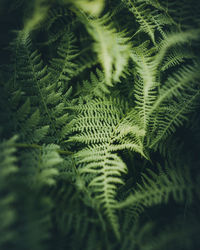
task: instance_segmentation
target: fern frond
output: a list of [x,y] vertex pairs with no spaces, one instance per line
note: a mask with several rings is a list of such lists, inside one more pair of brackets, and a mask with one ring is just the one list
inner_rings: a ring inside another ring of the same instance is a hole
[[195,67],[188,65],[190,66],[184,66],[171,76],[169,76],[165,84],[160,90],[158,97],[154,103],[151,109],[150,113],[152,114],[162,103],[168,99],[172,98],[172,96],[176,96],[177,97],[181,95],[181,90],[187,89],[191,91],[194,90],[194,84],[198,81],[199,77],[198,63]]
[[89,189],[91,186],[91,192],[95,194],[95,199],[100,205],[103,209],[105,214],[109,220],[117,237],[120,238],[118,219],[115,213],[115,206],[117,202],[115,199],[117,187],[120,184],[124,184],[120,177],[122,174],[127,172],[126,166],[122,160],[115,153],[109,152],[109,146],[101,146],[89,147],[88,149],[84,149],[76,154],[78,164],[85,164],[79,171],[80,174],[89,174],[93,173],[94,175],[93,179],[89,184]]
[[95,96],[96,97],[101,97],[105,95],[105,94],[109,94],[110,92],[106,83],[105,82],[105,77],[103,72],[97,68],[96,69],[96,74],[92,72],[90,74],[90,81],[87,80],[83,81],[83,86],[78,86],[78,89],[76,95],[82,96],[84,98],[91,98]]
[[75,156],[78,165],[80,166],[78,171],[81,175],[86,174],[92,174],[92,178],[89,182],[88,188],[92,187],[91,192],[94,193],[95,200],[101,205],[111,224],[118,238],[119,236],[119,227],[117,217],[115,213],[115,209],[116,201],[115,197],[118,184],[123,184],[121,175],[126,173],[127,169],[126,166],[121,159],[116,153],[117,151],[127,149],[138,152],[144,156],[143,149],[143,144],[140,139],[144,137],[144,131],[131,120],[131,116],[124,116],[124,113],[127,109],[125,105],[117,100],[109,99],[103,98],[105,99],[95,99],[71,108],[78,113],[72,121],[70,125],[71,128],[69,132],[74,133],[68,140],[70,142],[79,142],[87,145],[87,147],[76,153]]
[[149,17],[150,15],[151,17],[151,13],[150,9],[148,9],[146,4],[142,3],[137,4],[139,3],[138,2],[133,0],[122,0],[122,1],[127,8],[128,8],[130,12],[132,12],[140,26],[139,25],[139,30],[135,33],[143,32],[149,35],[149,36],[154,44],[156,43],[155,38],[155,32],[156,26]]
[[75,107],[73,108],[82,113],[72,122],[72,131],[81,133],[73,136],[68,140],[85,143],[85,144],[90,146],[76,153],[77,163],[83,166],[80,170],[80,174],[93,174],[94,176],[88,187],[92,187],[91,192],[95,194],[95,199],[103,209],[111,224],[117,237],[119,237],[119,229],[118,220],[115,211],[115,206],[116,202],[115,198],[117,185],[123,183],[120,177],[122,173],[126,173],[126,167],[122,160],[115,153],[111,153],[114,146],[111,141],[114,139],[113,134],[113,130],[117,125],[123,113],[121,109],[112,102],[110,101],[95,100],[86,104]]
[[54,58],[52,59],[50,64],[50,68],[52,75],[57,82],[62,82],[65,86],[73,76],[75,71],[77,70],[78,66],[74,61],[74,60],[78,55],[78,51],[76,45],[75,46],[76,40],[74,34],[68,31],[67,31],[62,38],[62,39],[58,48],[57,53],[59,57],[58,58]]
[[[192,31],[180,33],[180,38],[177,33],[163,39],[160,45],[160,51],[153,47],[153,48],[148,49],[148,42],[145,42],[137,47],[134,46],[131,57],[136,66],[134,92],[136,105],[134,109],[136,110],[139,116],[140,123],[139,128],[145,131],[147,142],[153,138],[155,139],[155,131],[158,131],[159,123],[161,127],[162,119],[158,120],[157,118],[160,114],[164,120],[165,114],[161,107],[165,103],[169,101],[168,105],[173,109],[174,105],[173,100],[171,104],[170,103],[171,97],[176,97],[177,99],[186,91],[190,91],[190,100],[195,102],[196,98],[191,98],[195,93],[196,89],[195,85],[199,78],[198,62],[193,64],[194,65],[184,66],[168,77],[163,86],[161,85],[162,79],[162,75],[160,69],[163,60],[168,49],[175,45],[176,43],[181,44],[187,42],[186,39],[197,39],[197,34]],[[171,116],[168,111],[168,121],[164,124],[168,124],[174,132],[174,123],[181,125],[182,115],[187,113],[187,107],[190,112],[189,103],[188,106],[177,110],[176,114],[172,110]],[[173,60],[174,63],[180,60],[175,54]],[[167,128],[163,135],[166,134]],[[190,52],[188,56],[192,55]],[[172,121],[170,123],[170,116]],[[172,113],[176,115],[172,115]]]
[[165,71],[171,68],[179,65],[184,62],[188,59],[195,59],[195,55],[190,51],[180,49],[176,48],[177,49],[172,49],[165,58],[163,62],[162,61],[162,66],[161,71]]
[[[35,131],[38,138],[39,132],[44,133],[47,131],[47,126],[51,127],[49,131],[51,136],[56,132],[58,136],[57,138],[60,142],[64,136],[63,132],[66,125],[66,121],[68,120],[68,116],[66,115],[65,106],[69,97],[69,94],[71,90],[70,87],[66,92],[67,86],[63,85],[59,82],[68,77],[63,74],[67,71],[65,63],[64,61],[64,69],[60,72],[59,73],[58,81],[53,80],[52,74],[44,64],[38,51],[32,49],[30,38],[23,33],[24,32],[19,32],[16,40],[13,45],[16,49],[16,57],[18,60],[17,66],[18,72],[17,83],[21,85],[20,87],[25,94],[31,92],[30,101],[34,109],[35,106],[39,107],[40,115],[40,123],[45,127],[39,129],[42,131]],[[21,118],[26,115],[24,111],[19,109],[18,113],[19,112],[23,113],[23,116],[19,115]],[[52,138],[48,138],[51,140],[47,142],[59,143]],[[61,63],[58,59],[57,65],[62,63],[62,68],[63,66],[63,60]],[[29,124],[33,120],[34,117],[29,119]],[[72,65],[67,60],[67,66]],[[72,54],[72,47],[70,47],[71,51]],[[66,53],[70,52],[67,49]],[[56,128],[61,128],[57,131]],[[71,35],[69,39],[73,38]],[[69,57],[73,57],[71,54]],[[40,98],[37,98],[39,94]],[[28,107],[27,110],[28,113]]]
[[146,42],[141,45],[137,47],[134,48],[131,57],[132,59],[136,65],[137,74],[137,78],[138,78],[135,83],[134,93],[135,95],[136,101],[135,101],[137,105],[136,108],[138,110],[140,118],[142,122],[142,128],[146,131],[149,121],[149,116],[152,105],[154,102],[156,98],[157,94],[157,89],[156,89],[158,85],[157,78],[157,71],[153,62],[152,63],[152,58],[154,51],[154,49],[149,49],[147,48],[148,44],[148,42]]
[[14,208],[14,204],[16,201],[16,195],[15,191],[12,186],[15,183],[12,183],[12,177],[18,170],[16,166],[17,157],[14,154],[16,150],[16,149],[13,145],[17,138],[16,136],[12,138],[6,141],[0,143],[0,221],[1,219],[0,228],[0,248],[2,249],[6,249],[15,238],[16,234],[17,233],[13,230],[13,226],[16,220],[16,212]]
[[157,127],[156,132],[157,133],[152,136],[152,140],[150,146],[150,148],[157,147],[161,139],[164,139],[172,133],[175,132],[176,128],[177,127],[181,126],[187,118],[186,114],[190,112],[194,111],[198,103],[198,99],[200,95],[200,91],[197,91],[192,94],[188,95],[184,95],[182,94],[180,102],[174,101],[170,101],[170,105],[161,107],[159,109],[157,112],[156,121]]
[[155,58],[155,63],[157,66],[161,63],[165,56],[168,50],[174,46],[186,44],[194,40],[198,40],[199,36],[199,30],[186,30],[188,31],[180,32],[175,32],[166,34],[166,37],[165,37],[160,41],[159,46],[159,50]]
[[162,203],[167,203],[171,194],[176,202],[183,202],[185,195],[191,203],[192,200],[194,187],[192,183],[191,177],[189,171],[185,166],[185,170],[179,169],[173,169],[166,166],[166,173],[162,171],[158,175],[149,169],[148,170],[148,175],[143,173],[142,178],[142,182],[140,185],[138,182],[136,190],[133,190],[133,194],[130,194],[126,200],[117,204],[118,208],[122,208],[131,205],[136,205],[140,204],[145,207],[156,205]]
[[57,168],[56,168],[58,164],[59,164],[63,161],[61,157],[59,155],[57,151],[58,148],[60,148],[56,145],[50,144],[51,145],[43,146],[43,147],[40,153],[39,158],[39,162],[36,176],[35,177],[35,184],[38,185],[55,185],[55,178],[58,174],[59,172]]
[[87,20],[87,27],[88,31],[95,41],[94,46],[94,51],[98,54],[98,59],[104,71],[106,83],[108,86],[112,86],[112,81],[119,81],[120,77],[123,76],[126,71],[126,67],[128,63],[129,57],[131,50],[131,46],[129,42],[129,39],[125,33],[126,32],[117,32],[113,25],[110,21],[109,15],[106,15],[100,18],[92,20]]

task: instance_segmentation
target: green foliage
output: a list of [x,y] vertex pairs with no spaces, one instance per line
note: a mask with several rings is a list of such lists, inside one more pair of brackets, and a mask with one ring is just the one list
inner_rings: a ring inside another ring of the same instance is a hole
[[39,250],[52,249],[109,249],[113,250],[122,249],[140,250],[161,249],[199,249],[200,243],[198,238],[199,224],[194,222],[199,216],[199,147],[200,139],[198,114],[199,110],[199,94],[200,62],[198,56],[200,36],[200,14],[198,8],[192,8],[199,3],[192,0],[191,7],[187,1],[129,0],[105,1],[40,0],[34,1],[14,0],[10,6],[6,1],[2,1],[2,9],[9,11],[1,19],[6,25],[4,48],[0,55],[0,136],[0,249],[35,249]]
[[15,142],[16,138],[13,138],[7,141],[1,142],[0,149],[0,159],[1,163],[0,172],[0,178],[1,182],[0,187],[1,198],[0,199],[0,213],[1,223],[0,230],[1,234],[0,241],[0,247],[3,248],[7,243],[12,241],[15,237],[15,232],[12,227],[15,222],[16,216],[16,214],[12,207],[15,201],[16,197],[16,194],[13,189],[12,191],[10,186],[13,185],[13,175],[15,175],[17,171],[16,162],[17,159],[14,154],[16,150],[16,148],[11,143]]

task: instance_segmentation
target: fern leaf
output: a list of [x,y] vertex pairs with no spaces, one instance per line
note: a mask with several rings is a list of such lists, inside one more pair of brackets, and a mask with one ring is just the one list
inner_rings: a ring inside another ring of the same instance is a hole
[[188,30],[190,31],[179,32],[175,32],[167,34],[166,33],[166,37],[160,41],[159,46],[159,51],[157,54],[155,58],[155,63],[157,66],[161,63],[165,56],[168,50],[172,47],[176,45],[178,45],[187,44],[187,43],[192,41],[193,40],[197,40],[199,37],[199,30]]
[[161,72],[162,71],[168,70],[168,69],[179,65],[184,62],[188,59],[195,59],[195,58],[194,54],[189,51],[186,50],[184,51],[180,49],[174,49],[171,51],[169,51],[168,55],[167,55],[162,64]]
[[131,0],[124,0],[122,1],[129,10],[129,11],[133,13],[137,21],[140,25],[139,29],[137,32],[137,33],[142,31],[143,32],[149,35],[149,36],[154,44],[156,43],[155,40],[155,34],[154,36],[156,26],[149,17],[150,13],[150,11],[147,7],[146,4],[142,3],[138,4],[137,1]]
[[115,211],[116,200],[115,197],[118,184],[123,184],[121,175],[127,172],[126,166],[121,159],[116,153],[117,151],[127,149],[144,154],[142,150],[143,146],[141,139],[144,135],[144,131],[134,124],[130,117],[126,119],[124,115],[126,108],[123,103],[122,103],[117,100],[109,99],[103,98],[105,99],[97,99],[88,101],[84,104],[79,105],[71,108],[78,113],[69,126],[71,127],[69,133],[76,133],[69,138],[68,142],[77,142],[86,144],[86,148],[79,151],[75,154],[75,157],[79,166],[79,174],[92,174],[92,179],[89,181],[88,188],[92,187],[91,192],[94,193],[95,200],[100,204],[108,218],[114,230],[117,237],[119,237],[119,229],[118,220]]
[[96,100],[80,106],[75,107],[73,108],[82,113],[72,122],[72,131],[81,133],[73,136],[68,141],[78,141],[90,146],[80,151],[76,154],[77,164],[85,165],[79,170],[81,174],[95,173],[93,178],[89,185],[92,189],[91,191],[94,193],[96,201],[100,204],[108,218],[112,226],[117,237],[119,237],[119,229],[118,220],[115,211],[115,206],[116,202],[115,198],[117,185],[123,183],[120,177],[122,173],[126,173],[126,167],[122,160],[114,153],[112,153],[111,146],[113,131],[119,121],[122,114],[122,110],[110,101],[104,101]]
[[0,248],[2,249],[6,249],[15,238],[16,234],[16,233],[13,229],[14,224],[16,219],[16,212],[14,208],[14,204],[16,201],[16,194],[11,185],[13,185],[12,181],[12,177],[18,170],[16,166],[17,157],[14,154],[16,150],[14,146],[13,145],[18,137],[15,136],[9,140],[0,143],[0,194],[1,192],[0,201],[0,218],[1,222],[0,227]]
[[74,34],[68,31],[62,38],[62,39],[58,48],[57,53],[59,57],[58,58],[54,58],[52,59],[50,68],[53,76],[56,80],[58,82],[63,82],[64,84],[68,83],[71,78],[78,67],[78,66],[74,61],[74,60],[78,55],[77,49],[75,45],[76,40]]
[[39,163],[38,169],[38,173],[36,176],[36,180],[35,180],[38,185],[54,185],[55,183],[55,178],[58,174],[59,173],[57,168],[54,166],[56,166],[62,162],[62,159],[56,151],[59,147],[55,145],[51,144],[51,145],[44,146],[42,150],[41,151],[41,157]]
[[185,175],[184,170],[177,170],[167,167],[166,169],[166,173],[162,172],[158,175],[149,169],[148,170],[148,175],[143,173],[143,179],[141,184],[138,183],[136,190],[133,191],[133,194],[130,194],[126,200],[117,204],[118,208],[122,208],[131,205],[136,205],[140,204],[147,207],[159,204],[163,202],[167,203],[171,194],[176,202],[182,202],[186,194],[191,203],[193,195],[193,190],[194,186],[193,186],[190,174],[187,168],[187,175]]
[[[151,109],[150,113],[153,113],[165,100],[169,99],[173,96],[179,96],[181,95],[180,91],[183,89],[193,90],[194,83],[199,79],[199,76],[198,65],[194,67],[192,66],[184,66],[171,76],[169,76],[165,84],[160,90],[159,96],[153,105]],[[190,82],[190,86],[189,84]]]
[[140,118],[142,121],[142,128],[146,131],[149,121],[149,116],[152,104],[153,104],[156,98],[157,92],[156,87],[158,86],[157,79],[157,72],[154,64],[152,61],[152,55],[153,51],[149,49],[147,49],[148,42],[145,42],[145,43],[139,46],[140,47],[135,47],[133,51],[131,56],[133,60],[136,65],[137,74],[139,79],[136,81],[134,91],[135,92],[136,104],[137,104],[136,109],[138,109],[139,114]]
[[77,153],[76,156],[78,159],[77,163],[85,165],[79,171],[80,174],[89,174],[93,173],[94,177],[89,184],[89,188],[92,187],[91,192],[95,194],[95,199],[100,205],[103,209],[105,214],[109,220],[117,237],[120,238],[118,219],[115,213],[115,206],[117,202],[115,199],[118,184],[124,184],[120,177],[122,174],[127,172],[126,166],[122,160],[115,154],[109,151],[109,146],[104,145],[106,146],[102,147],[97,147],[97,146],[82,150]]
[[[60,133],[67,122],[68,117],[66,116],[65,105],[67,101],[70,90],[66,91],[67,86],[60,83],[60,81],[64,81],[70,76],[64,76],[64,72],[68,71],[65,67],[71,65],[68,59],[74,58],[70,53],[74,53],[73,47],[70,42],[73,40],[73,36],[69,34],[69,44],[67,44],[67,49],[64,53],[69,53],[69,58],[67,57],[67,61],[65,66],[65,56],[63,60],[58,60],[57,63],[62,68],[55,74],[58,78],[58,81],[53,80],[52,75],[42,61],[40,53],[36,50],[32,50],[32,45],[30,39],[31,38],[22,32],[19,32],[17,37],[13,45],[16,47],[16,57],[19,61],[17,64],[18,72],[17,83],[20,83],[22,91],[29,94],[31,88],[31,94],[29,102],[31,102],[32,106],[39,106],[40,122],[44,127],[37,130],[35,136],[41,138],[45,135],[47,130],[47,126],[49,126],[49,132],[52,136],[56,132],[57,134],[57,140],[49,137],[48,143],[58,143],[58,141],[62,140],[63,135]],[[34,122],[34,117],[28,119],[27,115],[23,110],[25,107],[21,107],[22,111],[18,111],[21,118],[26,115],[27,120],[25,126],[32,122],[32,127]],[[61,119],[66,121],[61,123],[60,124]],[[40,139],[38,138],[36,139],[32,138],[33,141]],[[56,127],[58,127],[62,129],[56,130]],[[61,57],[62,52],[62,50],[59,52]],[[57,119],[60,118],[60,119],[57,125]],[[39,94],[40,98],[37,98]]]
[[100,18],[93,20],[88,20],[88,24],[87,27],[88,31],[95,41],[94,46],[94,51],[98,54],[98,59],[101,64],[105,74],[105,79],[108,86],[112,86],[112,81],[119,81],[119,78],[123,75],[126,70],[126,67],[128,63],[131,46],[130,47],[129,39],[124,32],[117,32],[116,30],[110,22],[110,19],[108,15],[106,15]]
[[97,97],[101,97],[105,95],[105,94],[109,94],[110,92],[106,83],[105,82],[105,78],[104,73],[97,68],[96,70],[96,74],[95,74],[92,72],[91,71],[90,77],[90,81],[87,80],[83,81],[83,86],[78,86],[78,89],[76,95],[79,96],[81,95],[84,98],[92,98],[93,96]]
[[150,148],[157,147],[159,142],[163,139],[164,139],[173,132],[175,132],[176,128],[176,127],[180,126],[185,122],[183,121],[187,120],[186,114],[195,110],[196,106],[198,102],[197,101],[200,95],[199,91],[196,91],[196,92],[190,95],[184,96],[182,93],[182,97],[180,103],[179,103],[175,101],[171,101],[169,107],[161,107],[158,112],[156,117],[157,121],[156,122],[157,126],[156,133],[152,138],[153,138],[150,145]]

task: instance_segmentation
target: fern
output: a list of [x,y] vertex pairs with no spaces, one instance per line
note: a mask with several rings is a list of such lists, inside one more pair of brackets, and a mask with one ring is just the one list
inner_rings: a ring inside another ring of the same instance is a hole
[[61,84],[66,85],[73,76],[74,73],[77,69],[77,65],[74,61],[78,55],[76,46],[75,45],[76,40],[73,34],[68,31],[67,31],[65,35],[63,36],[61,41],[57,52],[59,57],[60,58],[53,58],[51,64],[51,68],[52,76],[55,77],[55,78],[58,83],[63,83]]
[[92,72],[91,71],[90,77],[90,81],[87,80],[83,81],[83,84],[78,86],[78,89],[76,94],[77,96],[81,96],[84,98],[88,97],[86,98],[92,99],[93,96],[97,97],[101,97],[105,94],[109,94],[110,92],[110,91],[105,81],[104,73],[97,68],[96,70],[96,74],[95,74]]
[[199,215],[199,172],[198,168],[199,136],[199,119],[196,114],[199,110],[199,25],[199,4],[194,0],[190,2],[147,0],[117,0],[113,2],[100,0],[90,1],[86,0],[34,1],[13,0],[11,6],[6,0],[1,5],[2,39],[0,58],[0,116],[1,120],[0,133],[1,138],[0,149],[0,205],[1,226],[0,249],[72,249],[76,250],[87,249],[145,249],[198,249],[198,234],[199,226],[193,222]]
[[178,49],[172,49],[162,63],[162,66],[161,71],[165,71],[169,69],[177,66],[187,61],[188,60],[194,60],[195,58],[195,56],[190,52],[192,51],[184,51],[180,49],[176,48]]
[[[163,86],[161,86],[162,77],[160,73],[160,65],[167,50],[176,43],[181,43],[186,42],[188,38],[194,39],[197,35],[193,31],[182,33],[172,35],[162,40],[160,48],[162,48],[156,53],[156,48],[148,49],[148,41],[134,48],[131,56],[136,66],[136,80],[134,88],[135,100],[136,105],[135,108],[139,115],[141,129],[144,130],[146,135],[150,132],[155,132],[159,123],[156,117],[158,117],[159,109],[162,110],[163,101],[166,105],[166,100],[170,100],[172,110],[174,106],[171,99],[174,96],[179,99],[180,94],[187,90],[190,94],[186,95],[191,98],[190,107],[194,101],[195,103],[195,96],[193,99],[193,95],[198,96],[195,85],[196,82],[199,77],[198,71],[196,67],[199,63],[195,63],[196,66],[185,66],[168,78]],[[180,125],[179,121],[184,113],[188,111],[186,107],[178,111],[181,116],[177,116],[176,125]],[[169,113],[169,118],[167,123],[170,128],[170,122],[174,127],[174,113]],[[148,136],[147,141],[151,140],[151,135],[153,138],[153,134]],[[192,87],[188,86],[189,82],[193,83]],[[164,117],[164,112],[162,111],[162,117]],[[164,136],[168,128],[166,130],[162,135]],[[161,140],[162,136],[161,137],[157,140]]]
[[[89,184],[92,189],[91,191],[95,194],[95,199],[103,208],[105,213],[109,219],[118,238],[119,236],[119,227],[116,216],[114,211],[116,202],[115,199],[117,184],[123,184],[122,180],[118,177],[127,172],[126,167],[122,160],[113,151],[117,150],[114,144],[114,137],[113,133],[115,128],[119,122],[123,113],[123,109],[118,109],[114,101],[114,103],[110,100],[102,102],[98,99],[93,102],[78,106],[75,109],[81,113],[76,119],[72,121],[72,132],[78,131],[82,134],[72,136],[69,141],[75,141],[83,143],[87,145],[92,145],[76,153],[77,163],[84,166],[79,170],[80,174],[89,174],[94,173],[94,176]],[[105,121],[105,115],[107,118]]]
[[142,78],[140,79],[136,82],[136,83],[134,91],[135,91],[135,96],[136,100],[137,108],[139,112],[140,118],[142,121],[142,128],[146,131],[149,121],[149,114],[151,107],[154,102],[156,98],[156,89],[158,85],[156,71],[154,63],[152,63],[152,55],[154,51],[151,50],[146,47],[148,43],[144,43],[138,48],[134,48],[134,50],[132,54],[132,58],[133,60],[137,65],[137,69],[138,77]]
[[95,41],[94,46],[94,50],[98,56],[98,61],[100,62],[105,73],[105,79],[108,86],[112,86],[112,81],[119,81],[119,79],[123,74],[128,63],[130,50],[131,48],[130,44],[128,43],[129,39],[124,32],[117,32],[116,30],[110,22],[109,14],[101,18],[93,20],[88,19],[87,27],[88,31]]
[[163,203],[167,203],[169,199],[170,194],[173,196],[174,200],[178,202],[183,201],[185,196],[185,191],[190,203],[193,197],[192,192],[193,186],[190,174],[188,171],[183,176],[183,171],[187,169],[182,170],[178,169],[179,170],[174,171],[174,169],[166,168],[166,174],[162,171],[157,175],[152,171],[148,168],[148,175],[143,173],[142,178],[142,184],[137,183],[137,188],[135,189],[133,194],[129,195],[126,200],[118,204],[118,208],[123,208],[121,207],[127,206],[131,204],[136,207],[140,204],[145,207],[147,207],[158,204]]
[[[157,116],[155,123],[157,124],[158,128],[155,136],[151,143],[150,147],[154,147],[161,138],[163,139],[170,135],[171,133],[175,132],[176,128],[176,127],[180,126],[185,122],[183,121],[187,120],[186,115],[189,111],[190,112],[194,111],[198,102],[197,101],[199,97],[199,91],[195,91],[197,92],[193,92],[193,95],[185,96],[183,95],[180,103],[173,101],[172,103],[172,100],[168,109],[168,107],[164,108],[160,107],[160,115],[158,111]],[[164,116],[163,118],[163,114],[167,114]]]
[[12,187],[13,184],[14,186],[13,178],[16,174],[18,170],[16,164],[17,159],[15,155],[16,149],[13,145],[18,137],[14,137],[9,140],[0,143],[0,163],[1,161],[0,170],[0,216],[1,220],[0,231],[1,234],[0,239],[0,245],[1,249],[5,249],[6,246],[9,245],[16,236],[16,232],[14,231],[13,226],[16,221],[16,212],[13,206],[16,200],[16,194]]
[[[139,28],[135,33],[135,35],[141,32],[143,32],[147,34],[150,38],[153,44],[156,45],[155,33],[157,29],[160,32],[164,38],[165,32],[163,28],[163,26],[170,25],[172,24],[172,21],[163,14],[157,12],[157,8],[159,10],[163,10],[163,8],[158,2],[150,1],[142,1],[122,0],[122,2],[135,17],[136,20],[139,24]],[[156,10],[151,10],[153,9],[149,8],[147,4],[149,4],[156,8]]]
[[[28,91],[27,84],[32,90],[31,102],[32,100],[33,105],[36,105],[37,95],[41,96],[40,97],[39,104],[41,117],[43,117],[43,121],[40,122],[45,126],[50,126],[50,130],[51,136],[56,132],[56,128],[61,128],[59,131],[58,140],[62,140],[65,135],[65,127],[68,117],[65,111],[65,106],[67,103],[67,99],[71,92],[70,88],[66,90],[67,86],[63,85],[59,82],[53,81],[52,72],[49,72],[47,66],[44,66],[39,53],[36,51],[32,51],[29,37],[24,37],[24,33],[20,33],[18,37],[19,41],[17,41],[13,44],[17,46],[17,42],[23,47],[18,49],[19,57],[22,56],[21,49],[26,50],[26,57],[23,56],[22,60],[20,60],[20,65],[16,65],[20,68],[17,81],[23,84],[21,88],[22,88],[25,93]],[[63,73],[63,68],[61,71],[57,70],[58,74],[60,74],[61,79],[64,78]],[[52,141],[51,137],[49,141]],[[55,140],[54,143],[58,143]],[[27,59],[28,65],[26,62]],[[60,81],[60,78],[57,79]],[[23,83],[26,82],[26,84]]]

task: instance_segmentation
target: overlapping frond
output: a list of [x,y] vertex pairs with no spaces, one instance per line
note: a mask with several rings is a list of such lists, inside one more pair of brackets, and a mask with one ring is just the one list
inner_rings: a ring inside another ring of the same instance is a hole
[[175,131],[177,127],[181,126],[187,119],[187,114],[195,110],[198,104],[198,98],[200,97],[200,93],[199,90],[193,90],[193,93],[187,94],[182,94],[180,101],[170,101],[170,104],[167,102],[158,109],[156,114],[154,118],[154,121],[157,127],[155,131],[152,131],[152,137],[150,145],[151,148],[156,147],[158,146],[158,142],[159,142],[164,139]]
[[166,16],[166,11],[164,7],[157,1],[131,0],[122,0],[122,2],[129,11],[134,15],[136,22],[138,22],[139,26],[138,30],[136,30],[135,35],[141,32],[146,33],[150,38],[154,45],[156,45],[156,39],[155,32],[158,31],[164,38],[165,36],[165,26],[167,26],[172,25],[173,21],[173,20]]
[[91,98],[95,96],[96,97],[101,97],[105,95],[105,94],[109,94],[110,92],[109,88],[105,82],[105,77],[103,72],[97,68],[96,70],[96,74],[92,72],[90,74],[90,80],[87,80],[83,81],[82,85],[79,85],[78,88],[76,95],[82,96],[84,98]]
[[198,40],[199,36],[199,29],[195,29],[197,30],[188,30],[180,32],[176,32],[168,33],[165,35],[167,36],[160,40],[159,45],[159,49],[157,54],[154,60],[155,60],[155,65],[158,66],[162,62],[165,57],[165,56],[169,49],[175,46],[186,44],[190,43],[191,41]]
[[189,59],[191,59],[189,60],[195,59],[195,55],[190,51],[186,50],[182,50],[181,48],[177,48],[175,49],[171,49],[173,50],[169,51],[167,55],[164,59],[161,65],[162,65],[161,70],[163,72],[167,70],[177,66],[185,62]]
[[[174,132],[176,126],[180,126],[184,119],[185,114],[194,109],[196,101],[199,95],[197,84],[199,77],[198,63],[194,62],[192,64],[183,66],[177,69],[175,73],[169,74],[167,79],[163,78],[161,69],[163,64],[165,68],[178,64],[177,65],[181,64],[181,59],[183,62],[184,53],[173,54],[171,57],[165,60],[165,56],[168,50],[177,44],[179,45],[188,42],[188,40],[197,39],[198,35],[193,31],[186,31],[179,33],[175,33],[161,40],[159,47],[161,49],[153,48],[148,48],[149,43],[146,42],[134,48],[131,57],[136,67],[133,69],[136,70],[135,77],[134,92],[136,105],[134,108],[139,116],[140,126],[145,132],[148,143],[153,140],[155,145],[160,140],[165,138],[169,131]],[[187,58],[194,58],[194,55],[188,51]],[[182,105],[180,100],[184,100]],[[171,99],[175,97],[176,101]]]
[[13,230],[13,226],[16,220],[16,213],[15,209],[13,209],[15,201],[16,201],[16,195],[15,191],[12,186],[13,184],[13,180],[12,176],[17,173],[18,170],[16,164],[17,158],[15,154],[16,149],[13,144],[14,144],[17,138],[16,136],[6,141],[0,143],[0,221],[1,219],[0,228],[0,248],[3,249],[7,246],[12,242],[16,235],[15,231]]
[[50,69],[54,78],[58,83],[62,83],[66,85],[73,76],[74,74],[77,70],[78,66],[76,62],[74,62],[74,61],[78,55],[78,51],[76,45],[75,46],[76,40],[74,34],[67,30],[63,37],[62,38],[58,48],[57,53],[59,57],[55,58],[52,59]]
[[76,153],[77,163],[78,165],[82,166],[78,171],[82,174],[94,174],[89,184],[89,189],[91,186],[91,192],[95,194],[95,199],[100,205],[109,219],[112,226],[118,238],[119,236],[119,229],[118,220],[115,211],[115,206],[116,202],[115,197],[118,184],[124,184],[120,176],[127,171],[126,166],[118,155],[112,151],[117,151],[117,148],[114,143],[115,137],[114,135],[115,129],[123,115],[123,105],[121,108],[119,102],[111,100],[104,100],[98,99],[73,108],[80,112],[72,122],[72,127],[71,131],[79,134],[72,135],[69,141],[81,142],[89,146]]
[[183,169],[175,169],[167,167],[165,171],[161,170],[159,174],[154,173],[153,171],[149,169],[147,170],[148,174],[142,174],[142,183],[138,183],[136,189],[133,190],[133,194],[130,194],[126,200],[118,204],[118,208],[125,207],[131,205],[136,207],[141,204],[142,206],[147,207],[158,204],[165,203],[169,202],[170,194],[176,202],[182,202],[187,195],[188,202],[192,202],[193,196],[193,190],[194,188],[190,173],[186,167]]
[[131,50],[131,46],[129,42],[129,38],[127,36],[125,32],[118,32],[114,26],[111,22],[109,15],[106,15],[102,17],[97,19],[88,19],[86,28],[87,27],[88,31],[94,40],[94,50],[97,54],[98,60],[102,66],[105,74],[105,80],[107,85],[112,86],[113,81],[119,81],[121,76],[123,76],[126,71],[126,67],[129,59]]
[[[50,129],[49,131],[51,136],[56,132],[56,128],[60,130],[57,132],[58,138],[56,139],[61,140],[65,135],[65,128],[68,117],[66,113],[65,106],[68,101],[69,96],[71,92],[71,88],[67,89],[67,85],[62,84],[61,81],[66,79],[70,77],[69,74],[65,77],[64,72],[70,73],[71,64],[74,68],[74,63],[68,61],[69,58],[67,56],[67,64],[65,61],[57,59],[57,64],[61,63],[60,64],[61,69],[58,67],[56,74],[58,78],[56,82],[54,78],[53,74],[44,64],[38,51],[32,49],[30,38],[22,32],[18,36],[13,46],[16,50],[16,59],[20,61],[16,65],[18,72],[16,82],[20,86],[22,93],[27,93],[31,90],[31,94],[30,98],[26,101],[18,111],[19,112],[23,113],[23,115],[18,115],[20,117],[21,121],[25,115],[27,119],[27,123],[35,122],[35,126],[39,121],[39,112],[40,114],[40,124],[45,126],[47,131],[47,125]],[[30,103],[33,110],[34,115],[29,118],[28,117],[27,113],[30,113]],[[70,54],[69,50],[73,48],[69,48],[64,52]],[[55,144],[58,141],[53,141]],[[50,142],[53,140],[49,138]],[[69,39],[72,39],[71,35]],[[40,99],[37,99],[39,95]]]
[[[7,46],[12,38],[12,30],[21,27],[21,31],[15,31],[16,37],[8,50],[2,50],[0,57],[0,133],[1,139],[0,152],[0,249],[86,249],[150,249],[167,248],[168,241],[172,249],[179,249],[174,241],[182,237],[175,235],[176,239],[171,240],[172,233],[164,241],[162,237],[155,241],[155,236],[166,221],[170,225],[178,213],[172,208],[177,206],[171,198],[178,202],[185,202],[178,207],[183,208],[184,218],[192,218],[196,220],[199,191],[192,195],[199,187],[195,185],[199,178],[197,166],[199,147],[199,122],[195,123],[195,116],[190,119],[190,113],[198,109],[200,92],[199,83],[199,62],[197,53],[199,49],[199,5],[196,0],[187,1],[169,0],[118,0],[114,1],[96,0],[62,0],[56,1],[36,0],[12,0],[11,9],[7,1],[3,1],[1,14],[9,9],[5,16],[5,23],[9,22],[2,28],[8,34],[3,35],[3,45]],[[148,218],[158,225],[155,232]],[[163,216],[163,208],[166,214],[169,206],[171,215]],[[112,230],[118,239],[113,238]],[[157,206],[168,202],[166,206]],[[162,167],[166,161],[167,168]]]
[[148,42],[144,43],[138,47],[134,48],[131,56],[136,66],[137,73],[136,74],[136,80],[134,88],[134,90],[136,101],[135,101],[137,106],[136,108],[138,111],[140,118],[142,122],[142,128],[146,131],[149,122],[150,116],[150,112],[152,105],[154,102],[156,98],[157,94],[157,88],[158,84],[157,79],[157,75],[158,73],[152,60],[154,49],[148,49]]

